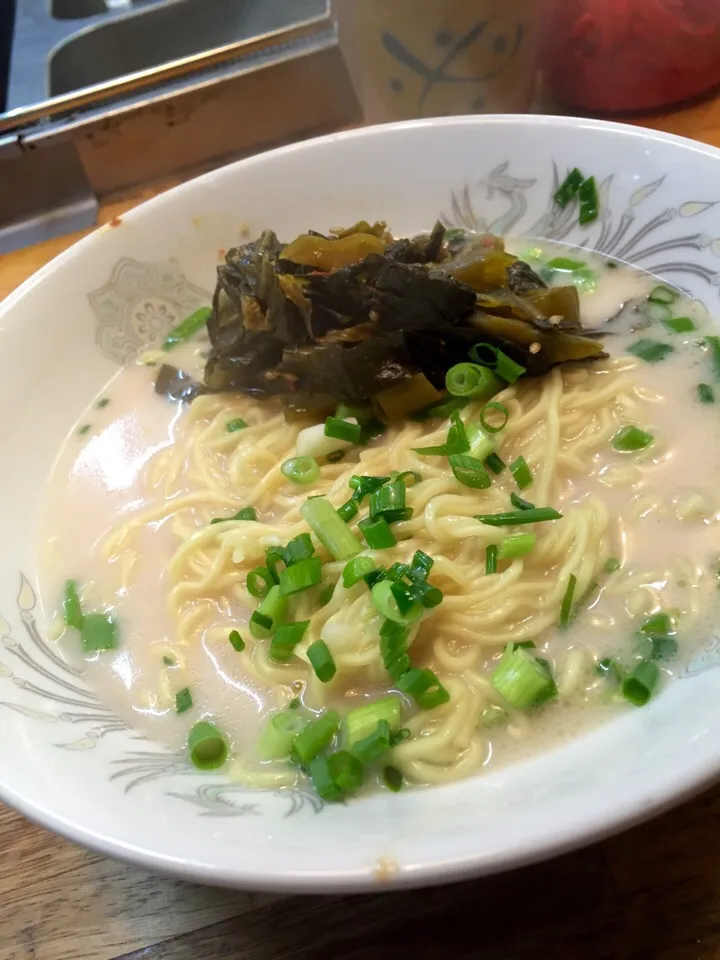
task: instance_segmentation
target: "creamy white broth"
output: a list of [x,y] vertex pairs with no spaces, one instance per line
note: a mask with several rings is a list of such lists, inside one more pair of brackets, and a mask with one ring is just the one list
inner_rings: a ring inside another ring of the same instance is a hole
[[[584,611],[567,631],[546,630],[537,642],[554,664],[560,688],[559,701],[527,717],[512,715],[509,724],[488,730],[485,762],[502,763],[548,747],[629,709],[592,670],[593,658],[630,658],[636,626],[654,610],[680,611],[677,658],[659,663],[668,680],[705,640],[717,611],[716,569],[719,556],[717,475],[720,462],[716,405],[702,406],[695,397],[699,381],[713,382],[710,363],[699,342],[708,321],[703,307],[684,298],[673,305],[673,314],[692,317],[698,329],[687,334],[669,334],[656,323],[645,329],[645,315],[635,307],[658,281],[637,270],[577,251],[545,244],[544,257],[565,256],[584,260],[597,274],[596,289],[580,294],[583,323],[596,328],[613,316],[606,347],[614,359],[623,356],[628,344],[647,335],[673,344],[674,353],[657,365],[628,357],[628,375],[641,393],[642,426],[656,437],[652,446],[639,454],[619,454],[608,445],[601,456],[592,458],[581,475],[566,478],[564,505],[581,502],[589,493],[601,498],[620,522],[612,553],[622,561],[621,570],[602,579]],[[120,649],[95,655],[84,661],[89,682],[131,726],[177,750],[183,748],[191,724],[209,714],[229,738],[234,758],[253,755],[259,731],[266,714],[287,702],[288,694],[248,676],[237,653],[211,630],[203,629],[194,644],[179,647],[167,605],[166,565],[178,543],[167,519],[151,523],[139,533],[138,561],[132,572],[102,558],[102,544],[111,529],[157,499],[143,481],[143,471],[155,453],[171,446],[188,409],[156,396],[152,387],[158,368],[137,363],[123,369],[100,395],[108,404],[90,406],[69,437],[50,480],[41,545],[41,592],[52,636],[58,636],[63,583],[70,577],[81,584],[85,609],[112,611],[121,631]],[[171,362],[196,375],[202,373],[203,338],[172,353]],[[235,618],[248,616],[247,604],[237,595],[218,605],[216,627],[225,629]],[[69,630],[58,641],[66,656],[77,662],[83,661],[76,632]],[[175,714],[175,693],[185,687],[191,689],[195,708],[186,715]],[[366,685],[345,691],[343,709],[380,691]],[[486,672],[499,651],[478,657],[477,672]],[[433,623],[430,619],[421,633],[419,650],[427,646]],[[569,376],[581,379],[597,374],[579,366]],[[522,256],[529,246],[520,241],[508,246]],[[570,683],[573,662],[580,664],[578,682]],[[164,665],[163,656],[174,658],[177,666]],[[639,581],[629,590],[626,583],[639,575]],[[258,420],[268,413],[258,404]]]

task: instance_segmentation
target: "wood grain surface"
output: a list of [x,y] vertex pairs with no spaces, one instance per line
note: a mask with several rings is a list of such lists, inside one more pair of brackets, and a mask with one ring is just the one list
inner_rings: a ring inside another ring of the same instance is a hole
[[[162,878],[85,851],[49,833],[0,804],[0,960],[254,960],[356,960],[412,957],[418,960],[537,960],[720,960],[720,786],[652,822],[587,849],[502,876],[421,891],[357,896],[287,897],[220,890]],[[677,133],[720,146],[720,96],[672,113],[634,120],[642,125]],[[0,257],[0,297],[4,297],[42,265],[79,238],[77,234]],[[173,184],[166,181],[105,204],[101,212],[102,223]]]

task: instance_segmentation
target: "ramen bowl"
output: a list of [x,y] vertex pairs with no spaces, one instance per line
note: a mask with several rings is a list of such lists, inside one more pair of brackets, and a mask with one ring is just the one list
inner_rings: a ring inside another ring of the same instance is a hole
[[[597,251],[650,271],[705,303],[711,316],[719,314],[720,238],[716,236],[720,152],[691,141],[616,124],[565,118],[488,116],[404,123],[349,132],[287,147],[225,167],[168,192],[99,230],[54,260],[0,305],[2,396],[6,415],[0,445],[5,465],[0,566],[0,712],[2,723],[0,798],[20,812],[78,843],[163,873],[219,885],[290,891],[335,891],[417,886],[496,872],[560,853],[630,826],[680,801],[710,783],[720,771],[720,637],[711,628],[698,649],[679,655],[675,678],[643,709],[624,711],[593,731],[515,763],[448,785],[371,794],[344,804],[325,804],[304,787],[254,791],[218,773],[195,771],[180,754],[141,737],[98,698],[78,667],[65,661],[49,638],[38,585],[38,551],[44,537],[41,504],[57,452],[83,411],[121,367],[147,347],[156,347],[177,322],[210,300],[221,253],[271,225],[282,237],[362,220],[387,220],[399,235],[424,230],[439,217],[449,226],[558,241]],[[585,227],[552,200],[559,184],[573,166],[594,174],[599,188],[599,218]]]

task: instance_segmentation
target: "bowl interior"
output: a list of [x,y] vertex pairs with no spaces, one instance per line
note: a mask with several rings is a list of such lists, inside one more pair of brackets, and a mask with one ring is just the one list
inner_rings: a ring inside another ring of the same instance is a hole
[[[484,117],[401,124],[323,138],[231,165],[169,192],[101,230],[54,261],[0,306],[0,396],[7,412],[0,440],[5,469],[0,566],[0,711],[4,728],[0,797],[51,828],[105,852],[202,881],[277,889],[361,889],[381,882],[416,884],[500,869],[558,852],[644,817],[698,788],[718,773],[720,636],[708,636],[707,649],[682,666],[682,676],[648,707],[625,715],[588,736],[514,767],[446,787],[370,797],[345,806],[325,807],[306,791],[256,792],[186,768],[184,760],[128,731],[44,641],[43,617],[36,585],[36,545],[42,536],[38,509],[55,455],[82,409],[128,358],[210,297],[220,252],[269,226],[283,236],[363,219],[386,219],[397,233],[419,232],[439,217],[454,226],[562,240],[625,259],[680,285],[717,312],[720,242],[714,233],[720,164],[719,152],[687,141],[614,124],[554,118]],[[600,185],[602,216],[586,229],[551,202],[556,185],[574,165],[594,174]]]

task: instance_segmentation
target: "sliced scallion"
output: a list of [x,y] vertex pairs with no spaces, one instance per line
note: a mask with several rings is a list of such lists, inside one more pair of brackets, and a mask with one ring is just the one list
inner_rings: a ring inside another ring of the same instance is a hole
[[328,758],[322,757],[316,757],[309,765],[308,772],[316,793],[324,802],[335,802],[340,801],[343,797],[343,791],[335,782],[332,775]]
[[279,585],[274,584],[262,600],[257,609],[253,614],[250,620],[249,626],[251,634],[257,639],[264,639],[272,635],[277,625],[282,619],[287,607],[287,599],[281,592]]
[[517,363],[501,350],[493,345],[486,343],[474,344],[469,353],[471,360],[479,365],[489,367],[503,380],[509,383],[514,383],[526,372],[526,368]]
[[485,464],[494,474],[498,475],[502,473],[506,466],[504,462],[496,453],[491,453],[485,460]]
[[611,444],[614,449],[619,452],[635,452],[644,449],[653,443],[654,439],[653,435],[634,425],[627,425],[619,429],[612,439]]
[[706,383],[700,383],[697,387],[697,395],[700,402],[704,404],[710,404],[715,402],[715,395],[711,386]]
[[420,708],[430,710],[449,702],[450,698],[449,694],[433,671],[429,669],[412,668],[399,678],[396,685],[402,692],[413,698]]
[[524,490],[531,485],[533,480],[532,473],[524,457],[520,456],[510,464],[510,470],[516,483],[520,490]]
[[566,257],[557,257],[548,261],[546,265],[549,269],[567,272],[573,272],[581,269],[587,265],[584,262]]
[[307,650],[307,655],[315,674],[322,683],[326,683],[333,679],[336,673],[336,666],[331,653],[326,643],[322,639],[318,639],[309,646]]
[[486,558],[485,571],[487,575],[493,574],[497,572],[498,549],[497,545],[491,544],[486,547]]
[[397,541],[388,523],[383,516],[373,519],[368,518],[360,521],[358,525],[368,545],[372,549],[386,549],[396,545]]
[[672,304],[676,302],[680,295],[678,292],[664,285],[658,285],[653,288],[648,295],[648,300],[652,302],[664,304]]
[[396,696],[388,696],[348,711],[343,721],[343,728],[345,740],[349,748],[353,748],[355,744],[367,737],[376,729],[379,723],[387,723],[392,732],[400,726],[402,705],[400,699]]
[[295,714],[284,712],[278,712],[273,714],[268,718],[261,731],[258,743],[258,756],[261,761],[275,761],[289,758],[294,738],[304,729],[305,723],[302,718]]
[[414,448],[414,452],[422,455],[441,456],[448,456],[454,454],[468,453],[470,447],[464,425],[457,411],[455,411],[450,415],[451,425],[448,432],[446,442],[442,445],[420,448]]
[[482,461],[467,454],[453,454],[448,458],[451,469],[456,480],[465,486],[475,489],[488,489],[491,485],[491,479]]
[[208,319],[212,313],[212,308],[207,305],[198,309],[170,330],[162,346],[163,350],[167,351],[179,344],[186,341],[199,332],[206,324]]
[[360,553],[362,549],[362,545],[349,528],[329,501],[322,497],[306,500],[301,509],[302,515],[317,537],[329,551],[335,560],[348,560]]
[[186,687],[175,694],[175,712],[178,714],[185,712],[193,706],[193,700],[189,688]]
[[284,461],[281,466],[281,471],[285,477],[293,483],[300,485],[308,485],[316,482],[320,475],[320,468],[317,462],[313,457],[307,456],[299,456]]
[[391,730],[387,720],[380,719],[372,731],[354,744],[353,753],[361,763],[366,764],[374,763],[390,749],[391,743]]
[[579,189],[584,179],[583,175],[578,168],[575,168],[568,173],[565,179],[556,190],[554,194],[555,203],[562,208],[565,208],[577,195]]
[[373,492],[370,497],[370,519],[374,520],[382,516],[389,523],[396,522],[409,519],[413,512],[406,507],[406,485],[401,481],[397,480],[383,485]]
[[225,763],[228,755],[228,748],[226,740],[215,725],[207,721],[200,721],[193,726],[188,737],[188,748],[191,761],[196,768],[205,771],[217,769]]
[[72,580],[67,580],[65,584],[64,591],[63,607],[64,619],[66,626],[81,630],[84,617],[76,581]]
[[525,556],[534,550],[536,545],[536,535],[532,533],[530,534],[518,534],[505,539],[498,545],[497,558],[501,560],[516,559]]
[[397,681],[412,666],[407,652],[407,642],[409,638],[409,628],[387,618],[380,630],[380,651],[384,666],[393,681]]
[[595,178],[592,176],[583,180],[578,189],[578,221],[580,225],[585,225],[590,223],[597,219],[599,212],[599,200]]
[[361,760],[348,751],[340,750],[328,757],[328,763],[330,774],[336,786],[344,793],[352,792],[362,785],[364,777],[364,769]]
[[94,613],[84,615],[80,629],[80,636],[84,654],[114,649],[118,646],[117,626],[114,620],[103,614]]
[[325,423],[324,432],[325,436],[344,441],[354,445],[358,444],[362,441],[363,435],[362,427],[359,423],[355,423],[334,417],[328,417]]
[[229,632],[228,641],[236,652],[240,652],[244,651],[246,645],[238,630],[233,630]]
[[485,515],[479,515],[474,518],[487,525],[498,526],[518,525],[562,519],[562,514],[552,508],[542,507]]
[[535,509],[535,505],[529,501],[525,500],[513,491],[512,491],[510,495],[511,504],[519,510],[528,510]]
[[254,597],[262,599],[266,596],[274,584],[274,580],[267,567],[258,566],[248,573],[246,583],[249,594]]
[[622,689],[624,698],[635,706],[644,706],[649,700],[658,684],[660,677],[660,670],[652,660],[641,660],[623,682]]
[[280,596],[287,597],[310,588],[321,582],[322,576],[322,565],[320,557],[311,557],[297,562],[280,573],[279,584]]
[[327,710],[309,724],[296,736],[291,749],[291,756],[302,765],[307,765],[329,745],[336,734],[340,724],[340,718],[337,712],[333,710]]
[[[497,402],[491,401],[484,406],[480,413],[479,417],[482,428],[488,433],[498,433],[505,427],[509,418],[509,412],[507,407]],[[491,424],[488,418],[491,413],[500,415],[501,421],[499,424]]]
[[290,540],[283,552],[285,564],[289,567],[303,560],[310,559],[314,554],[315,550],[309,533],[302,533]]
[[399,792],[403,785],[403,780],[402,773],[394,766],[388,765],[383,768],[382,775],[383,782],[386,787],[393,792]]
[[446,388],[451,395],[478,400],[491,398],[503,388],[503,384],[488,367],[470,363],[460,363],[447,370],[445,381]]
[[374,606],[384,617],[401,625],[406,626],[416,621],[422,616],[423,608],[418,602],[410,602],[406,604],[401,612],[399,601],[400,591],[392,589],[397,586],[389,580],[383,580],[372,586],[371,595]]
[[712,363],[716,377],[720,378],[720,336],[713,335],[704,338],[705,345],[710,351]]
[[491,685],[514,709],[523,710],[542,702],[550,695],[555,686],[551,675],[546,666],[523,648],[508,647],[491,676]]
[[577,582],[577,578],[574,574],[570,574],[561,605],[560,616],[560,627],[565,628],[569,625],[571,617],[572,606]]
[[337,509],[338,514],[345,524],[349,523],[359,512],[359,507],[357,502],[355,499],[351,498],[340,506]]
[[271,659],[277,662],[286,662],[291,659],[297,646],[302,640],[309,625],[309,621],[284,622],[278,625],[272,638],[268,654]]
[[612,573],[618,570],[621,566],[621,562],[618,558],[610,557],[604,565],[604,570],[608,573]]
[[211,525],[236,520],[257,521],[257,511],[252,507],[243,507],[236,514],[230,517],[220,517],[214,518],[210,521]]
[[663,324],[669,332],[677,334],[688,333],[697,329],[691,318],[684,316],[675,317],[673,316],[663,321]]
[[241,418],[236,418],[227,422],[226,427],[227,432],[231,433],[240,431],[247,428],[248,426],[247,422]]
[[648,363],[656,363],[665,359],[674,349],[671,345],[654,340],[650,338],[642,338],[626,348],[629,352]]
[[344,587],[349,588],[353,586],[361,580],[368,574],[377,568],[377,565],[371,557],[365,556],[360,556],[353,559],[347,563],[343,570],[342,578]]

